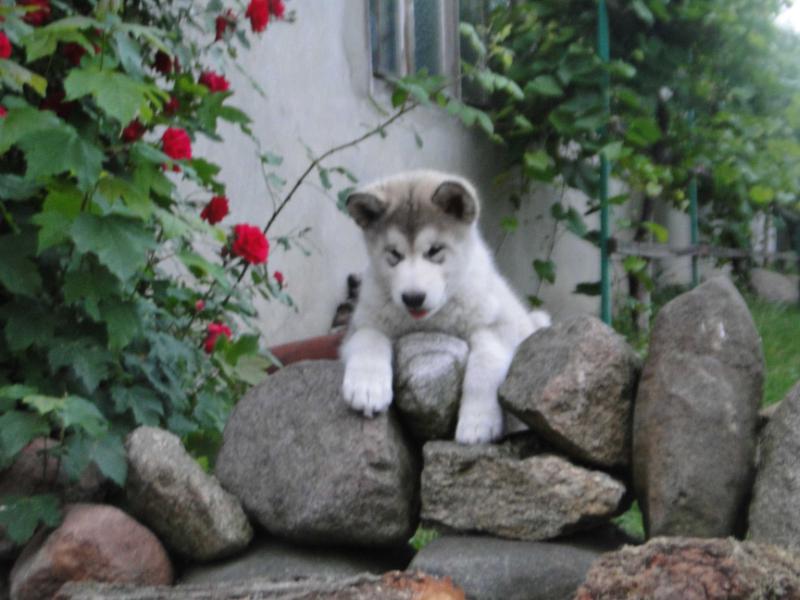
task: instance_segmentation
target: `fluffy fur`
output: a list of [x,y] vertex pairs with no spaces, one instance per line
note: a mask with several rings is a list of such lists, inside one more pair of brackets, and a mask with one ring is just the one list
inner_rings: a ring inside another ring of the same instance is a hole
[[392,342],[400,336],[415,331],[442,331],[465,339],[470,345],[455,438],[462,443],[481,443],[495,440],[503,434],[504,421],[496,390],[505,378],[517,345],[535,330],[550,323],[548,314],[540,312],[528,313],[497,270],[488,249],[477,228],[479,201],[473,185],[460,177],[432,171],[414,171],[379,181],[349,196],[347,210],[363,230],[370,259],[359,298],[342,351],[345,367],[343,395],[349,405],[369,417],[387,410],[392,400]]

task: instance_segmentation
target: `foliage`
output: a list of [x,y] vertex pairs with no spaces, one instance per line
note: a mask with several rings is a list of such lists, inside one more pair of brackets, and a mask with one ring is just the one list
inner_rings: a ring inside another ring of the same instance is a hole
[[440,534],[438,530],[431,528],[427,528],[419,526],[412,537],[409,541],[409,544],[414,551],[418,552],[440,536]]
[[[52,436],[58,441],[52,450],[69,476],[76,477],[93,461],[109,479],[122,486],[127,475],[123,436],[137,425],[164,426],[184,437],[201,454],[218,439],[230,407],[246,387],[262,380],[271,358],[260,348],[252,321],[256,314],[250,297],[257,292],[267,299],[292,303],[268,268],[265,229],[257,228],[244,242],[198,210],[212,197],[226,194],[218,165],[191,154],[191,145],[200,135],[219,140],[218,124],[226,120],[251,137],[250,118],[228,102],[233,93],[222,75],[208,83],[209,64],[222,70],[234,66],[238,48],[248,46],[246,27],[228,26],[220,37],[216,19],[225,10],[220,1],[205,3],[80,2],[22,6],[7,2],[0,5],[1,26],[13,46],[10,58],[0,61],[0,106],[0,304],[0,469],[7,467],[22,448],[36,436]],[[12,538],[22,540],[30,536],[38,518],[52,524],[57,506],[47,497],[4,499],[3,519]],[[275,162],[274,155],[265,154],[264,165]]]
[[[778,0],[692,0],[684,3],[661,0],[609,1],[612,61],[603,65],[596,53],[597,5],[594,0],[523,0],[493,10],[485,23],[462,23],[462,42],[470,48],[471,59],[462,65],[467,82],[478,94],[491,121],[493,138],[506,147],[510,173],[520,173],[526,182],[563,183],[581,189],[592,199],[586,215],[556,203],[551,214],[577,235],[597,244],[600,233],[587,228],[582,218],[598,209],[598,155],[611,160],[615,175],[626,183],[631,193],[610,199],[612,204],[627,204],[633,198],[663,201],[685,210],[689,178],[699,175],[703,233],[719,245],[748,247],[750,218],[757,210],[768,210],[773,204],[797,204],[800,178],[793,166],[800,152],[800,66],[797,62],[798,36],[779,29],[773,19],[783,3]],[[635,227],[637,239],[666,242],[667,230],[652,221],[650,208],[633,221],[618,222],[618,227]],[[652,289],[645,261],[633,257],[623,265],[633,278]],[[541,278],[552,281],[556,270],[548,258],[536,260],[534,267]],[[601,93],[604,81],[610,83],[608,99]],[[595,291],[592,286],[577,291]]]
[[762,406],[768,406],[782,400],[791,388],[800,382],[800,308],[796,306],[786,306],[774,304],[755,298],[748,297],[748,305],[762,340],[765,362],[764,393]]

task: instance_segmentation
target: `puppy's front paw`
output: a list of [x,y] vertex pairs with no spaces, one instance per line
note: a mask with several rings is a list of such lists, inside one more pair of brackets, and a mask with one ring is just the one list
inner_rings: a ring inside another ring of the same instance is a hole
[[343,393],[345,401],[354,409],[369,417],[386,411],[391,403],[392,397],[392,375],[391,366],[370,358],[353,358],[347,362],[343,384]]
[[492,442],[500,438],[503,433],[503,415],[498,405],[497,410],[493,409],[472,410],[464,411],[459,415],[455,436],[456,441],[463,444],[476,444]]

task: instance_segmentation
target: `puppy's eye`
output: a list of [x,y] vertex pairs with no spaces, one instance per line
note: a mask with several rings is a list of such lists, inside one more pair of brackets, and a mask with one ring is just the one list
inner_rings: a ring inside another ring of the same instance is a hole
[[395,266],[404,259],[404,255],[400,253],[400,252],[393,248],[386,248],[386,255],[387,261],[390,266]]
[[442,260],[444,257],[443,252],[445,248],[443,244],[433,244],[428,250],[425,254],[425,258],[432,260]]

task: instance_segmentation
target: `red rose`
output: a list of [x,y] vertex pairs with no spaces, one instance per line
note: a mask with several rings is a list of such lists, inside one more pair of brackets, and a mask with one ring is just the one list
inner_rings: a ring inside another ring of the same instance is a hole
[[275,271],[274,273],[274,277],[278,285],[281,290],[284,286],[284,277],[281,271]]
[[191,141],[187,133],[184,129],[171,127],[166,130],[162,136],[162,148],[164,153],[171,158],[175,160],[188,159],[192,159]]
[[218,41],[224,38],[228,29],[235,30],[236,24],[236,19],[232,11],[230,9],[215,19],[215,41]]
[[265,30],[269,20],[269,7],[268,0],[251,0],[246,11],[246,16],[250,19],[253,32],[261,32]]
[[285,6],[283,0],[270,0],[270,10],[271,14],[280,19],[284,18]]
[[10,41],[4,31],[0,31],[0,59],[7,59],[11,56],[12,48]]
[[231,85],[224,76],[211,71],[204,71],[199,78],[199,83],[207,87],[212,92],[220,92],[227,91]]
[[79,44],[70,42],[64,45],[63,54],[68,61],[75,66],[79,65],[82,58],[86,52],[85,48]]
[[245,224],[239,224],[234,227],[234,239],[231,250],[234,254],[242,258],[247,262],[253,264],[259,264],[267,261],[269,246],[268,240],[258,227]]
[[230,328],[226,325],[222,323],[209,323],[207,331],[207,335],[204,341],[204,348],[206,353],[212,353],[214,349],[218,337],[223,334],[230,340],[232,333]]
[[173,64],[173,59],[169,55],[164,52],[159,50],[156,54],[154,62],[154,67],[156,70],[164,75],[168,75],[172,73],[173,69],[177,70],[176,65]]
[[126,142],[131,143],[141,139],[147,128],[137,119],[133,119],[122,131],[122,139]]
[[169,101],[163,106],[164,113],[168,115],[172,115],[176,113],[180,108],[180,104],[177,98],[173,96],[171,96]]
[[229,202],[226,196],[214,196],[204,208],[201,213],[201,219],[208,221],[208,223],[213,225],[223,220],[225,216],[229,214]]
[[5,107],[1,106],[0,107],[0,118],[5,118],[8,113],[7,109]]
[[49,0],[19,0],[18,5],[25,6],[35,6],[40,7],[36,10],[30,11],[25,13],[23,20],[29,24],[35,26],[39,26],[45,23],[50,18],[51,8]]

